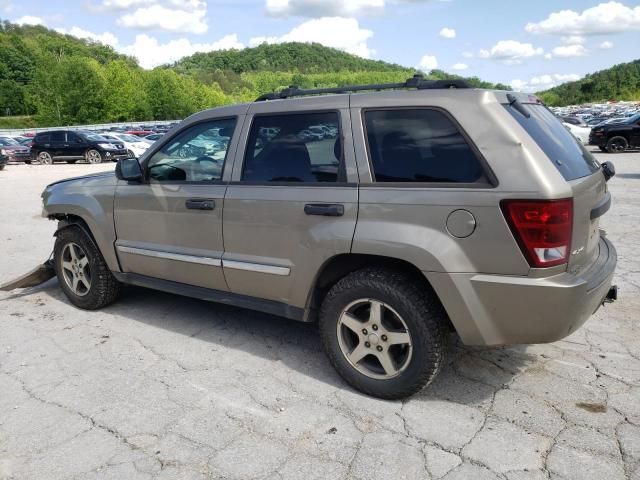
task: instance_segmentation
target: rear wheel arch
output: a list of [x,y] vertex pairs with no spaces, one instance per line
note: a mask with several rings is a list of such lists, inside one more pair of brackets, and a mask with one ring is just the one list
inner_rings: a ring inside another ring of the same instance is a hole
[[307,321],[316,321],[320,307],[324,298],[333,285],[351,273],[369,267],[376,267],[388,269],[401,273],[421,286],[427,294],[431,295],[439,301],[440,299],[428,280],[418,267],[408,261],[392,257],[367,254],[356,254],[350,253],[333,256],[324,263],[317,274],[310,291],[307,303]]

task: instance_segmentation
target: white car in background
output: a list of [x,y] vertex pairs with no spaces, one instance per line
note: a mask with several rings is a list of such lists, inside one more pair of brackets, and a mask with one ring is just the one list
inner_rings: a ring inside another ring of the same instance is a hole
[[149,148],[150,144],[144,141],[139,137],[130,134],[114,132],[107,132],[99,135],[111,141],[116,141],[119,143],[123,143],[128,152],[130,157],[138,158]]
[[589,135],[591,131],[591,127],[576,125],[567,122],[563,122],[563,124],[574,136],[576,138],[584,145],[588,145],[589,141]]

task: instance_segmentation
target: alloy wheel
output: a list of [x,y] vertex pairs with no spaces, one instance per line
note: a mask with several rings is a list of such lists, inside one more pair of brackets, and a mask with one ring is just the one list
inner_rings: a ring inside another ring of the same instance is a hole
[[386,380],[397,376],[406,369],[412,359],[412,348],[411,337],[407,325],[402,318],[392,307],[385,303],[374,299],[361,299],[350,303],[342,312],[337,324],[337,335],[340,349],[345,358],[357,371],[370,378]]
[[91,274],[89,266],[89,260],[83,249],[77,243],[67,243],[63,249],[62,254],[62,270],[65,283],[75,295],[83,297],[89,293],[91,286]]
[[90,150],[87,154],[87,159],[89,163],[94,164],[101,163],[102,161],[102,157],[98,151],[96,150]]
[[38,154],[38,161],[42,164],[49,165],[53,164],[53,160],[49,152],[43,151]]

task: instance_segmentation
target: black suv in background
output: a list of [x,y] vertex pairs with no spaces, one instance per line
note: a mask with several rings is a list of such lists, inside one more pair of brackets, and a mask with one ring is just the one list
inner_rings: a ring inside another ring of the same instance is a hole
[[106,160],[116,161],[121,158],[128,158],[128,153],[124,144],[111,141],[97,134],[87,131],[78,130],[74,131],[57,130],[53,131],[41,132],[35,136],[31,150],[32,158],[43,164],[52,164],[56,161],[65,161],[71,164],[83,159],[89,163],[96,164]]
[[594,145],[599,147],[601,151],[606,151],[610,153],[618,153],[626,151],[627,149],[640,148],[640,114],[637,114],[619,123],[612,123],[594,127],[589,136],[589,145]]

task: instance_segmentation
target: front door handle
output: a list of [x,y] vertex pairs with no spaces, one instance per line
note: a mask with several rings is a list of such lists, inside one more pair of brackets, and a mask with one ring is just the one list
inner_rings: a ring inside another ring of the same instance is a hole
[[188,199],[185,203],[186,209],[199,210],[214,210],[215,206],[215,199]]
[[344,216],[344,205],[340,204],[306,204],[304,208],[305,214],[309,215],[332,216]]

